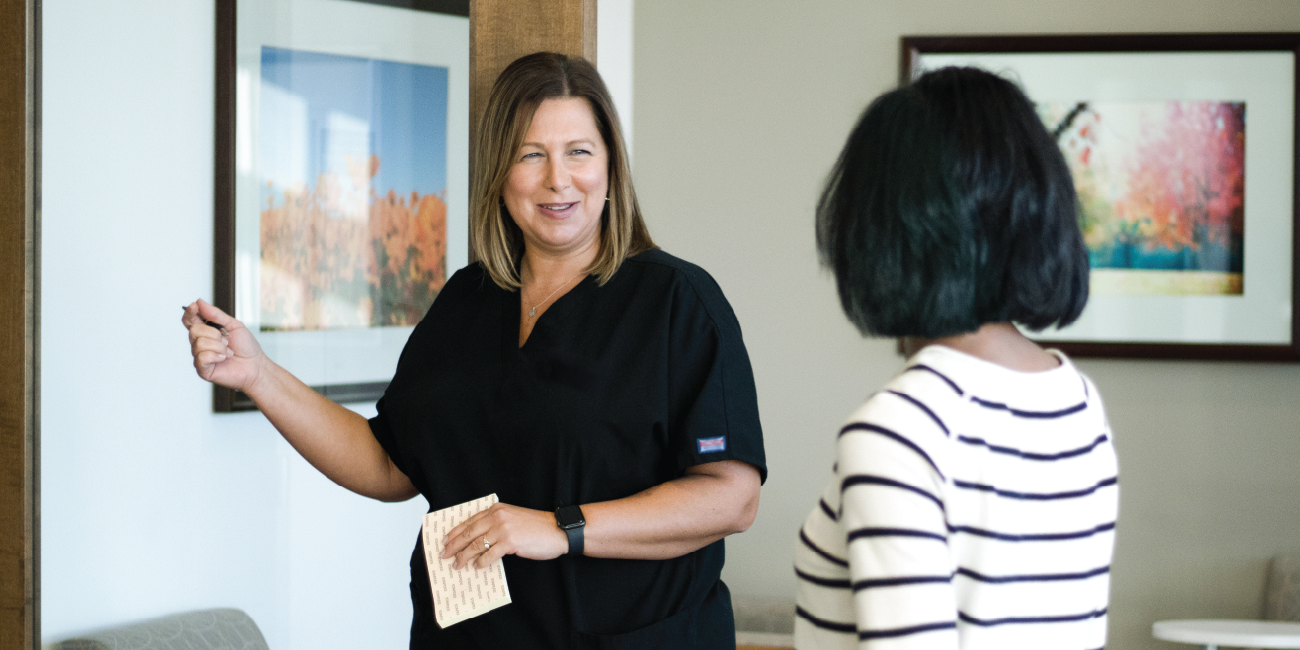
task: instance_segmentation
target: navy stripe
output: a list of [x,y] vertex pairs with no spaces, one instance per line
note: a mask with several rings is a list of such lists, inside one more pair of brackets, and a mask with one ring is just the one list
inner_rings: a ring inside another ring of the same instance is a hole
[[956,573],[985,583],[1047,582],[1052,581],[1065,581],[1082,580],[1109,573],[1110,567],[1106,566],[1079,573],[1059,574],[1020,575],[1000,576],[987,576],[969,569],[959,568]]
[[983,439],[959,435],[956,440],[968,444],[983,446],[994,452],[1015,456],[1029,460],[1052,461],[1083,455],[1092,451],[1100,445],[1108,441],[1108,435],[1102,434],[1086,446],[1075,449],[1050,454],[1044,453],[1026,452],[1018,449],[993,445]]
[[847,567],[848,563],[847,561],[836,557],[828,552],[820,548],[809,539],[802,528],[799,535],[801,540],[808,548],[832,563],[840,566]]
[[901,488],[918,494],[934,502],[942,511],[946,512],[943,502],[939,497],[921,488],[891,479],[870,475],[855,475],[847,476],[842,482],[841,493],[851,487],[857,485],[876,485]]
[[1057,616],[1037,617],[1013,617],[993,619],[981,619],[970,616],[958,611],[958,617],[964,622],[986,627],[1008,624],[1066,622],[1085,620],[1102,617],[1107,614],[1107,609],[1104,608],[1081,614]]
[[957,628],[955,622],[939,622],[902,628],[880,630],[862,631],[858,634],[859,640],[863,641],[873,639],[898,637],[925,632]]
[[916,370],[927,371],[937,376],[945,382],[960,396],[964,396],[964,392],[951,379],[929,366],[922,364],[916,364],[905,369],[904,372]]
[[949,532],[954,533],[961,532],[983,537],[1015,542],[1028,541],[1056,541],[1085,538],[1104,532],[1114,530],[1115,526],[1114,522],[1099,525],[1088,530],[1074,532],[1060,533],[1030,534],[1008,534],[985,530],[967,526],[948,526]]
[[798,578],[824,587],[846,589],[850,588],[850,581],[847,579],[838,579],[824,578],[805,573],[800,570],[796,567],[795,572]]
[[819,499],[819,504],[824,513],[833,521],[838,521],[838,514],[834,512],[824,500],[825,499]]
[[861,528],[848,532],[848,539],[849,542],[864,538],[875,537],[915,537],[933,539],[943,542],[947,541],[946,537],[940,534],[921,530],[898,528]]
[[961,488],[989,492],[1002,497],[1026,500],[1052,500],[1076,498],[1087,496],[1093,494],[1100,488],[1117,485],[1117,477],[1112,477],[1101,481],[1091,487],[1073,491],[1050,493],[1027,493],[1003,490],[990,485],[973,483],[954,479],[954,486]]
[[1011,408],[1006,404],[984,400],[973,395],[969,398],[977,404],[991,409],[1004,410],[1018,417],[1040,419],[1052,419],[1066,416],[1087,409],[1087,403],[1083,402],[1060,410],[1047,412],[1029,411]]
[[887,390],[888,393],[898,396],[911,403],[920,409],[932,419],[943,431],[947,437],[951,437],[950,431],[937,415],[931,409],[921,402],[911,396],[901,392],[892,390]]
[[942,472],[938,469],[937,464],[916,444],[899,434],[880,426],[868,423],[852,423],[842,428],[839,434],[841,436],[852,431],[868,431],[881,434],[894,440],[908,447],[925,459],[940,478],[944,479]]
[[947,584],[951,582],[951,576],[907,576],[905,577],[887,578],[868,580],[863,580],[853,583],[852,588],[854,592],[860,591],[865,589],[883,587],[902,586],[920,584],[929,584],[934,583]]
[[801,608],[796,606],[796,615],[805,619],[816,626],[821,628],[839,632],[852,633],[857,632],[856,623],[843,623],[830,621],[816,617]]

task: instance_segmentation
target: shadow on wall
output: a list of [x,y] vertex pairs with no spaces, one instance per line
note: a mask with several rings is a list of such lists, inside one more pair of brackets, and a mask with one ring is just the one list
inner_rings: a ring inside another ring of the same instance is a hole
[[1267,620],[1286,621],[1300,621],[1300,554],[1282,554],[1274,557],[1271,562],[1266,588],[1263,618]]

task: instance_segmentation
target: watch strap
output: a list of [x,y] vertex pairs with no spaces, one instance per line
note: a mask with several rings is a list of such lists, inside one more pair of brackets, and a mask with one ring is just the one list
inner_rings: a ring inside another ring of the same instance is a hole
[[584,547],[584,526],[578,526],[573,528],[563,529],[568,538],[569,546],[568,555],[573,556],[582,556]]
[[557,524],[565,533],[568,539],[569,545],[568,555],[579,556],[583,554],[584,546],[584,537],[585,519],[578,505],[557,508],[556,513]]

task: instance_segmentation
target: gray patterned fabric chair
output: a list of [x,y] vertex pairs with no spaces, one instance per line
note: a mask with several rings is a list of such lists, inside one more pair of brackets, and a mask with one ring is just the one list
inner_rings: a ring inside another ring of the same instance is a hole
[[269,650],[267,643],[253,620],[243,611],[236,609],[213,609],[185,613],[153,619],[82,635],[53,644],[54,650]]
[[1264,618],[1268,620],[1289,621],[1300,621],[1300,555],[1285,555],[1277,555],[1272,559],[1265,593],[1265,605]]

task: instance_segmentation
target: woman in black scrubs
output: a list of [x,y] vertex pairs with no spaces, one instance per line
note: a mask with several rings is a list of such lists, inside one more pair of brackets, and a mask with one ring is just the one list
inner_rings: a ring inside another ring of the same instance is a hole
[[434,511],[496,492],[501,502],[451,531],[446,545],[458,568],[503,559],[513,603],[442,630],[435,622],[421,542],[412,554],[413,648],[735,648],[729,593],[720,579],[724,537],[752,524],[766,471],[752,373],[737,321],[716,283],[704,270],[656,249],[640,216],[613,103],[594,68],[584,60],[546,53],[525,57],[508,66],[493,86],[476,144],[471,225],[477,261],[451,277],[406,345],[393,380],[370,421],[319,396],[265,357],[243,324],[200,300],[185,310],[196,367],[202,378],[245,391],[305,459],[342,486],[380,500],[402,500],[421,493]]

